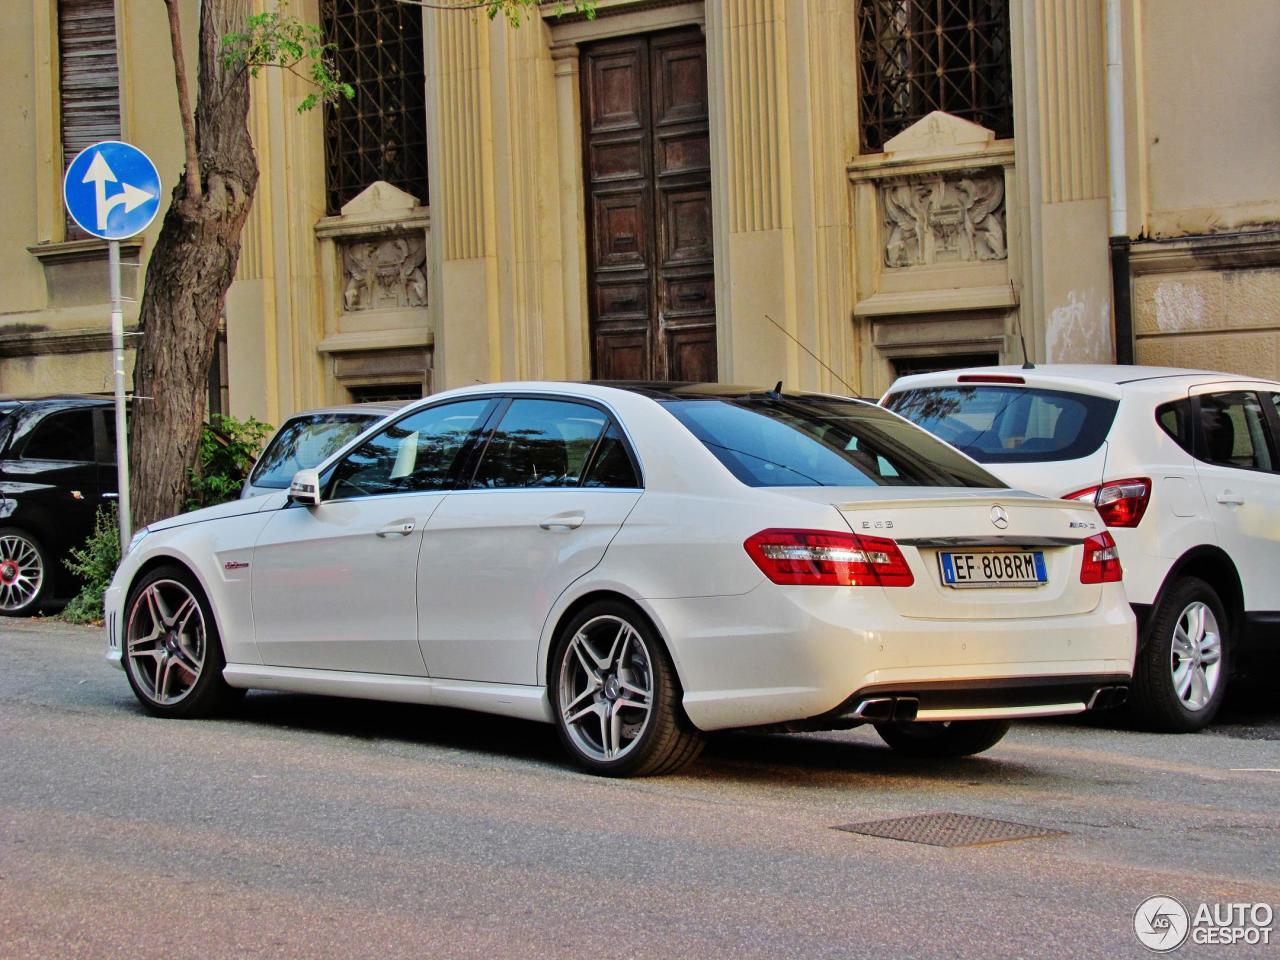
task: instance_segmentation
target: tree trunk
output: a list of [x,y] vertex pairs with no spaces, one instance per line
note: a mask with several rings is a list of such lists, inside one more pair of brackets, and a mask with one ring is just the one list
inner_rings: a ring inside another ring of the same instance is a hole
[[250,0],[203,0],[199,30],[198,88],[195,124],[201,194],[193,197],[184,178],[178,181],[148,266],[140,314],[142,332],[135,364],[130,444],[132,510],[134,528],[183,511],[188,491],[188,470],[196,464],[201,426],[205,417],[208,376],[227,291],[234,278],[240,252],[242,227],[249,213],[258,180],[257,161],[248,129],[249,83],[247,70],[222,65],[221,38],[228,32],[243,29],[249,13]]

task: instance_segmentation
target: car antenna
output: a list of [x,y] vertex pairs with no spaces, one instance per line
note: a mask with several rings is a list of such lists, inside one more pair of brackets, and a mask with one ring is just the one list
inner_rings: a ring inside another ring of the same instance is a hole
[[[1018,334],[1021,345],[1023,360],[1022,369],[1027,370],[1035,369],[1035,365],[1029,360],[1025,338],[1022,327],[1021,316],[1021,312],[1019,309],[1018,316]],[[1012,280],[1010,280],[1011,293],[1016,303],[1016,289]]]
[[780,399],[784,382],[780,379],[771,391],[768,391],[768,395],[773,399]]
[[[825,362],[805,346],[801,341],[788,331],[768,314],[763,315],[768,320],[794,342],[846,388],[850,396],[857,396],[857,392]],[[780,392],[782,384],[780,380],[775,390]]]

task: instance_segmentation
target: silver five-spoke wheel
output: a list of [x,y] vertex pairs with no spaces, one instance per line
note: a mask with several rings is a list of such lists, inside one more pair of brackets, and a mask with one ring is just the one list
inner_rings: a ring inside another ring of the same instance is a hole
[[562,658],[559,681],[559,700],[562,720],[569,737],[584,754],[596,760],[610,761],[622,758],[635,748],[650,719],[653,699],[652,661],[644,640],[630,622],[615,616],[597,616],[580,627],[569,640],[568,655]]
[[612,776],[649,775],[674,772],[692,761],[702,749],[703,739],[683,712],[678,678],[658,631],[634,606],[620,600],[601,599],[583,608],[559,628],[548,675],[550,697],[560,738],[576,761],[591,772]]
[[176,704],[189,695],[200,677],[204,666],[207,646],[206,625],[200,605],[190,589],[176,580],[160,579],[151,582],[136,595],[126,623],[125,646],[130,670],[140,689],[157,706]]
[[1202,711],[1211,701],[1220,681],[1222,654],[1221,632],[1216,616],[1207,604],[1198,600],[1187,605],[1178,618],[1172,641],[1170,662],[1174,689],[1183,706],[1190,711]]
[[0,532],[0,613],[7,615],[21,615],[35,611],[43,592],[47,575],[45,560],[39,545],[19,530],[10,529]]

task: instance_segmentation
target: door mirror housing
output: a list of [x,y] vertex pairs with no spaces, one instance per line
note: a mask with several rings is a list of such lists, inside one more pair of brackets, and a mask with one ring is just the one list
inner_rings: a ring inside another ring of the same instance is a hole
[[293,477],[289,489],[288,496],[290,501],[308,506],[318,506],[321,502],[319,473],[316,469],[310,468],[297,471]]

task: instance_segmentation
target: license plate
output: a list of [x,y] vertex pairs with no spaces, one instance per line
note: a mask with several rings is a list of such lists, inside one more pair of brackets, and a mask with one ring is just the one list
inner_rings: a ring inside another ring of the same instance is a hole
[[1042,551],[1020,552],[983,552],[965,553],[939,552],[939,560],[943,583],[951,587],[1032,587],[1046,584],[1047,578]]

